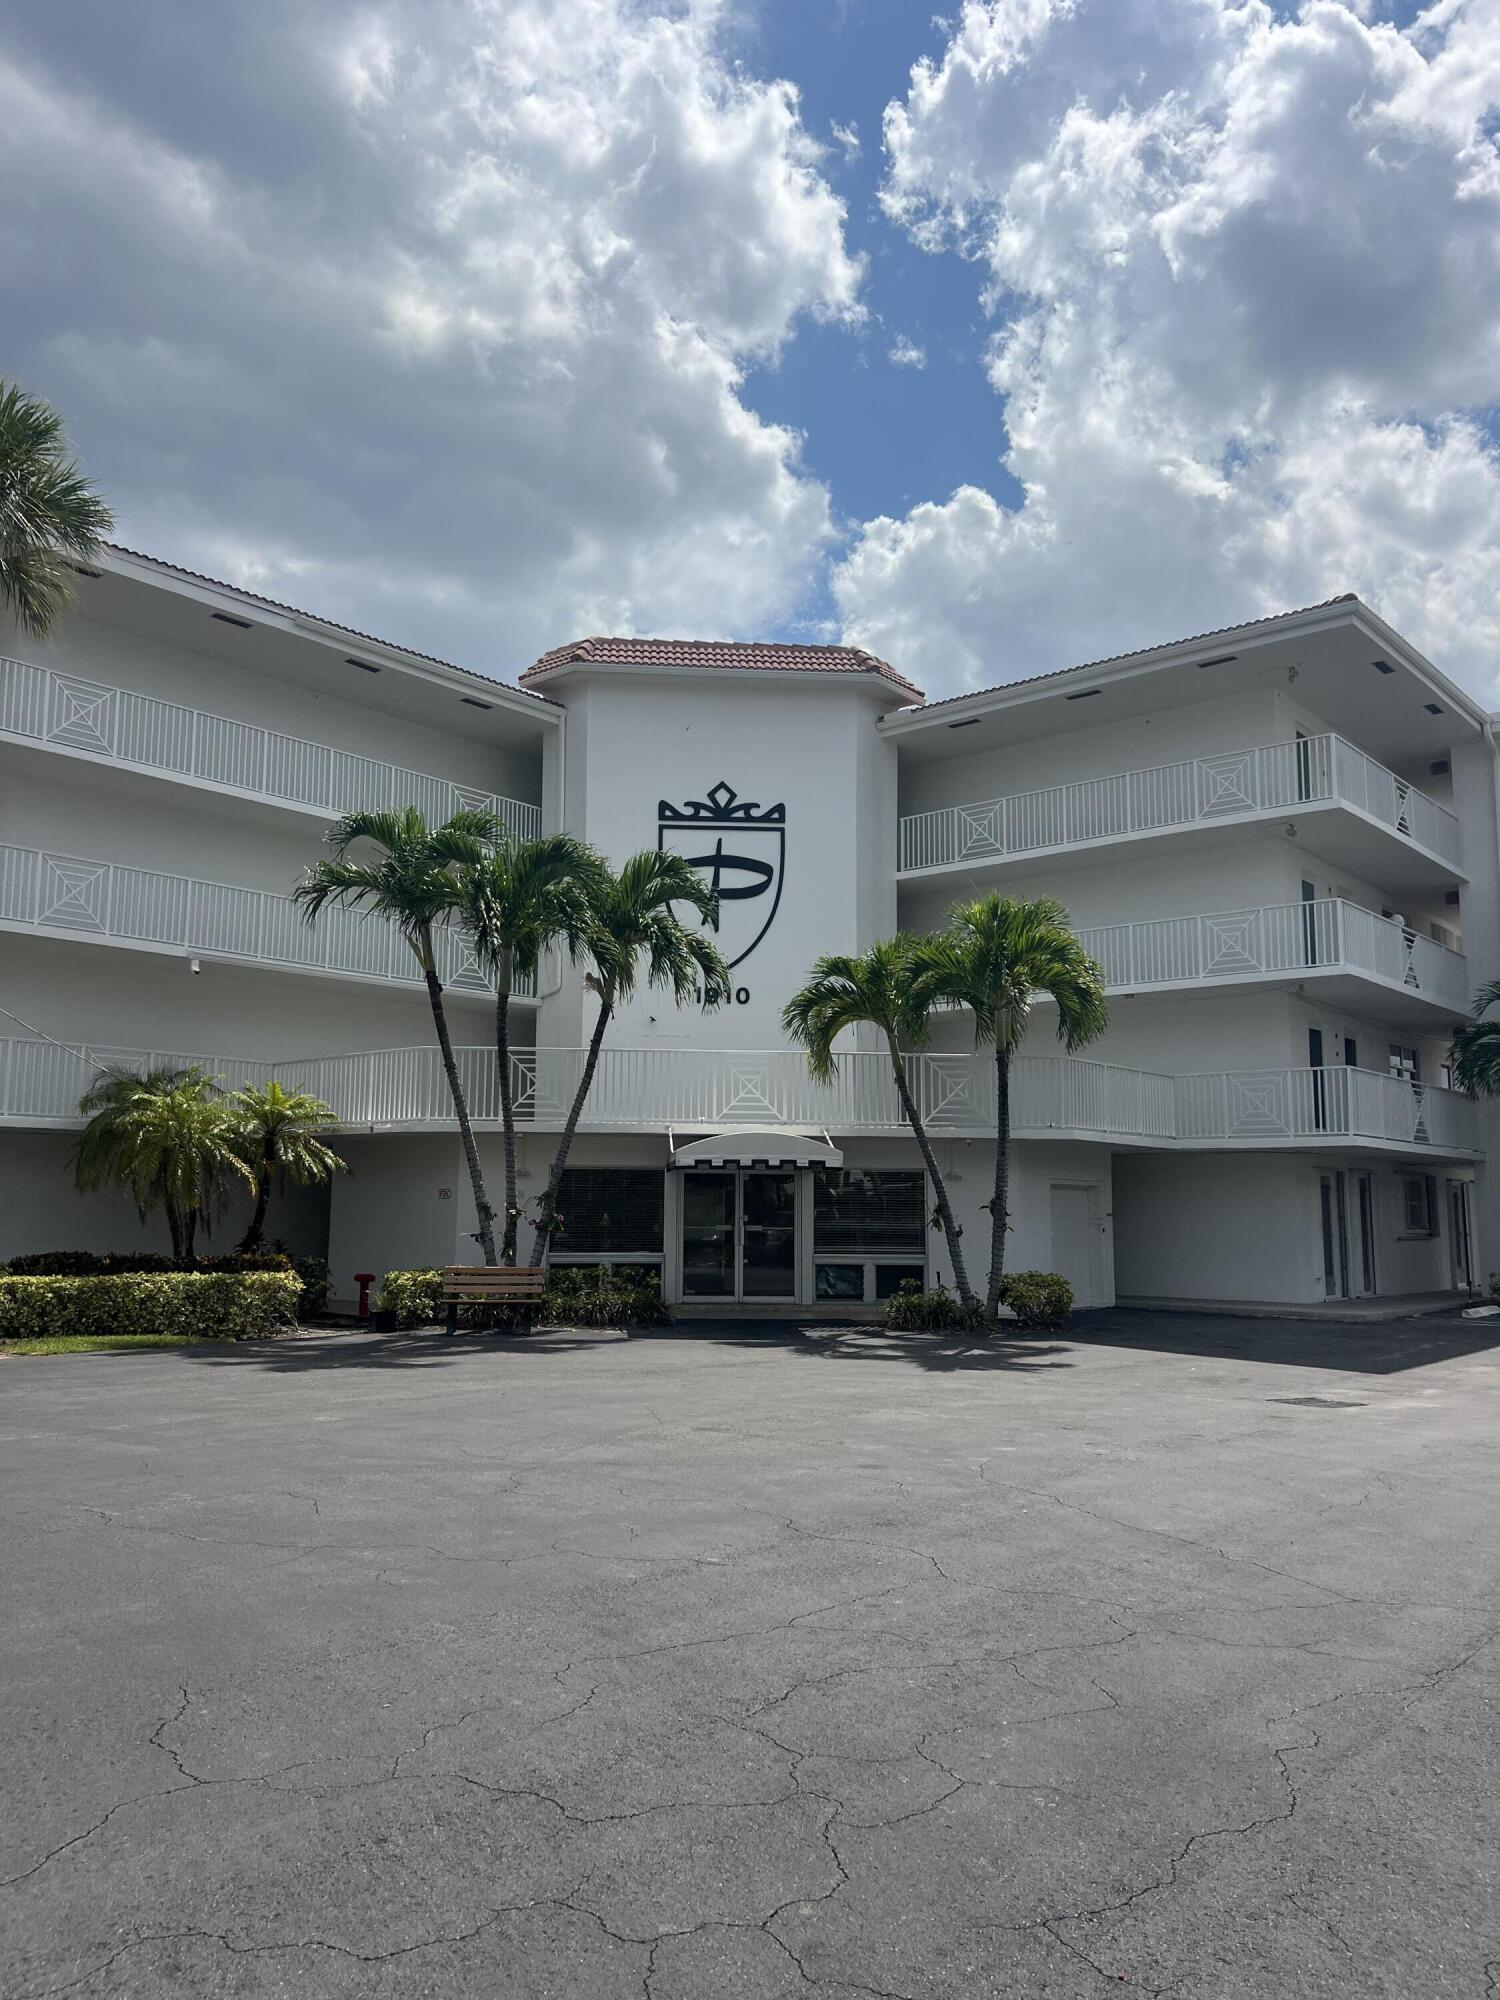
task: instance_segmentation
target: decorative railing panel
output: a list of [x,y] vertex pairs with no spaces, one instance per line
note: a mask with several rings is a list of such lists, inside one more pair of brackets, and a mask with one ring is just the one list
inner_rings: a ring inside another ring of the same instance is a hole
[[[310,925],[289,897],[110,863],[0,845],[0,922],[178,949],[184,952],[303,970],[317,970],[409,985],[423,977],[409,948],[389,926],[355,911],[330,906]],[[446,987],[480,994],[491,990],[461,936],[446,929],[438,933],[438,965]],[[536,980],[530,977],[516,982],[517,998],[535,997]]]
[[905,873],[1055,849],[1328,801],[1347,804],[1457,867],[1461,854],[1458,822],[1454,815],[1340,737],[1324,735],[1246,749],[905,816],[899,822],[898,868]]
[[1079,930],[1080,941],[1102,968],[1109,988],[1129,992],[1156,985],[1235,980],[1269,974],[1301,974],[1335,971],[1368,976],[1419,994],[1457,1013],[1466,1012],[1471,999],[1467,958],[1406,926],[1342,900],[1327,899]]
[[[1018,1059],[1012,1072],[1012,1125],[1019,1138],[1072,1134],[1138,1144],[1265,1147],[1296,1142],[1381,1143],[1407,1149],[1478,1150],[1477,1107],[1452,1091],[1374,1072],[1338,1067],[1171,1076],[1064,1057]],[[605,1049],[582,1121],[586,1129],[712,1129],[744,1125],[786,1124],[846,1133],[905,1130],[886,1058],[874,1053],[843,1057],[833,1084],[815,1085],[795,1053]],[[98,1065],[123,1062],[135,1068],[196,1063],[231,1087],[275,1077],[326,1099],[347,1128],[453,1130],[452,1102],[435,1045],[278,1061],[178,1052],[60,1046],[37,1040],[0,1041],[0,1118],[68,1122]],[[986,1055],[923,1055],[910,1058],[912,1092],[935,1133],[983,1136],[994,1130],[994,1065]],[[512,1059],[518,1124],[538,1132],[559,1130],[581,1073],[582,1049],[526,1051]],[[483,1126],[499,1122],[495,1050],[481,1045],[454,1051],[472,1116]]]
[[192,779],[209,785],[337,815],[357,809],[394,809],[414,804],[430,819],[443,820],[464,806],[488,807],[517,838],[537,837],[541,830],[541,807],[322,744],[0,656],[0,733],[99,756],[133,768]]

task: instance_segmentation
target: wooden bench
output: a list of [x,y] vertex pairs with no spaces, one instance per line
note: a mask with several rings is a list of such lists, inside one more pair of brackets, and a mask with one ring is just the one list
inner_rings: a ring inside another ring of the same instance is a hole
[[[497,1306],[533,1305],[542,1298],[547,1274],[543,1267],[488,1266],[444,1268],[441,1296],[447,1308],[446,1331],[449,1336],[457,1333],[459,1306],[466,1303],[488,1303]],[[523,1317],[529,1325],[529,1313]]]

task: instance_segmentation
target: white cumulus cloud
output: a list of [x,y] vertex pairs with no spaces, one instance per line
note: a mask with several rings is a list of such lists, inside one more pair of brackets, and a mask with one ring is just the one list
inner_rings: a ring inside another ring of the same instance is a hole
[[858,319],[861,272],[790,85],[751,77],[723,52],[717,0],[377,0],[304,7],[291,0],[227,0],[209,32],[190,0],[118,0],[84,37],[67,31],[68,11],[21,0],[0,51],[0,167],[11,194],[0,220],[7,293],[7,371],[56,401],[118,515],[122,538],[491,671],[512,673],[544,646],[583,629],[756,632],[793,613],[816,579],[832,530],[828,491],[801,467],[799,436],[754,415],[740,394],[744,366],[775,354],[805,317]]
[[925,348],[903,335],[898,335],[888,349],[888,358],[893,365],[918,369],[924,369],[928,360]]
[[887,654],[936,692],[1000,680],[1355,588],[1469,685],[1500,701],[1500,468],[1493,415],[1500,402],[1500,0],[1443,0],[1402,30],[1373,8],[1310,0],[1290,19],[1257,0],[968,0],[939,61],[919,63],[886,120],[886,210],[931,251],[972,256],[995,324],[987,362],[1023,503],[1011,509],[974,486],[865,525],[833,579],[846,635]]

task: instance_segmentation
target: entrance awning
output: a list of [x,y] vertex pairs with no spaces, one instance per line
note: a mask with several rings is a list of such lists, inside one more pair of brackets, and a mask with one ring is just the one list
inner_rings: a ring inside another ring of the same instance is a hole
[[817,1134],[786,1126],[737,1127],[686,1141],[669,1132],[673,1168],[713,1167],[724,1168],[759,1166],[782,1167],[841,1166],[844,1158],[826,1133]]

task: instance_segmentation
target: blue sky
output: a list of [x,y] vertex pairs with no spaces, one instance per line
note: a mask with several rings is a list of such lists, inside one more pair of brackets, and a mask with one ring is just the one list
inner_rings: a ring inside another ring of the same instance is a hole
[[1500,66],[1500,0],[1449,0],[1427,11],[1363,0],[956,0],[940,20],[901,0],[421,0],[114,0],[15,0],[0,28],[0,249],[9,278],[4,369],[56,402],[129,543],[509,679],[547,646],[592,630],[711,637],[837,637],[875,649],[939,696],[1357,589],[1447,670],[1500,705]]
[[[847,239],[869,261],[865,291],[873,323],[852,339],[846,328],[815,323],[803,329],[777,364],[753,368],[747,377],[746,397],[761,414],[805,433],[807,465],[831,485],[839,512],[849,520],[904,512],[914,504],[972,480],[1016,505],[1022,494],[1001,463],[1004,441],[995,398],[983,375],[983,355],[988,328],[973,267],[957,254],[923,252],[882,213],[878,198],[884,163],[880,131],[885,105],[903,94],[913,60],[942,53],[943,31],[903,0],[808,0],[804,6],[779,2],[764,9],[745,37],[745,61],[796,81],[809,129],[824,136],[838,126],[858,132],[859,155],[829,160],[829,179],[848,208]],[[899,337],[919,345],[926,357],[923,369],[893,363],[888,354]]]

